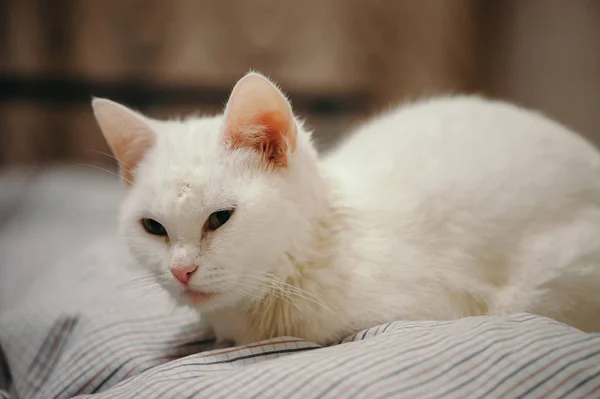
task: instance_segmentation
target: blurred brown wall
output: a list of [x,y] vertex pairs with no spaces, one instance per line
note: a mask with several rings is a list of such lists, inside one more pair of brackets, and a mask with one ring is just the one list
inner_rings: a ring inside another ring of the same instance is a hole
[[431,0],[427,1],[361,0],[252,1],[234,0],[211,1],[109,0],[0,0],[0,75],[0,164],[64,162],[108,163],[109,159],[98,154],[107,150],[89,110],[89,95],[108,96],[156,116],[197,110],[212,112],[220,109],[233,82],[251,67],[274,77],[290,95],[299,113],[307,116],[323,148],[358,120],[392,104],[426,95],[449,92],[476,92],[507,99],[542,110],[600,143],[600,43],[600,1],[521,0],[486,2],[471,0]]
[[529,107],[539,109],[592,139],[600,145],[600,0],[573,0],[569,1],[551,0],[538,1],[534,0],[510,0],[496,9],[496,29],[488,50],[489,79],[488,90],[496,96],[509,99]]

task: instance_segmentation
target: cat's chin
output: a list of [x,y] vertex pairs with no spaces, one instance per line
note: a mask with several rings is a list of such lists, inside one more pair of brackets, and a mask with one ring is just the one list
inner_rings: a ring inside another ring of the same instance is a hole
[[229,307],[231,304],[231,298],[227,298],[227,294],[219,293],[189,292],[183,291],[175,292],[169,290],[171,295],[177,306],[187,307],[202,312],[207,312]]
[[215,298],[219,294],[214,293],[210,293],[198,291],[185,290],[181,295],[188,302],[194,305],[200,305],[208,302]]
[[194,307],[201,307],[206,306],[218,300],[219,294],[213,293],[208,293],[196,291],[182,291],[176,292],[171,292],[171,294],[179,305],[188,305]]

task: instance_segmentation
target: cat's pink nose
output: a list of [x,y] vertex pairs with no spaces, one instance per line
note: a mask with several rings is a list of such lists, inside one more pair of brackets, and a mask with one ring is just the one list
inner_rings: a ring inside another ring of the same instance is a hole
[[185,265],[183,266],[177,266],[170,269],[173,276],[177,278],[182,284],[187,285],[189,281],[199,266],[195,265]]

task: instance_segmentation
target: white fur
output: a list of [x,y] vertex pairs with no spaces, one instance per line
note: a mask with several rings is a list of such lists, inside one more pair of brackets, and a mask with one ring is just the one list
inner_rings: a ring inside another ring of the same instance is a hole
[[[192,281],[193,288],[221,293],[198,307],[220,340],[231,339],[241,344],[280,335],[293,335],[320,343],[331,343],[358,330],[394,320],[449,319],[478,315],[530,312],[551,317],[588,331],[600,331],[600,155],[592,146],[564,127],[536,113],[504,103],[473,97],[444,97],[402,106],[365,124],[334,151],[318,159],[308,133],[298,124],[298,145],[284,170],[265,170],[256,166],[260,159],[250,150],[228,150],[222,145],[223,116],[198,118],[154,124],[156,143],[136,168],[135,181],[123,206],[122,227],[132,252],[176,298],[182,298],[168,268],[193,261],[200,266]],[[212,211],[235,205],[234,216],[208,239],[202,239],[202,226]],[[146,234],[138,222],[141,217],[152,217],[166,225],[171,242]]]

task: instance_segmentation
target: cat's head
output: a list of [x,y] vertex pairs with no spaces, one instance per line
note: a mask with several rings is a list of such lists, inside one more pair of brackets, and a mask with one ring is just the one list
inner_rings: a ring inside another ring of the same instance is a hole
[[289,102],[274,84],[259,74],[249,73],[236,84],[223,114],[216,116],[185,119],[180,121],[161,121],[149,118],[109,100],[95,99],[92,104],[96,118],[120,166],[122,179],[130,187],[121,212],[121,228],[131,252],[140,264],[153,274],[161,284],[179,298],[207,309],[214,309],[261,297],[275,278],[286,278],[285,260],[294,256],[294,250],[308,243],[314,223],[320,211],[321,181],[319,177],[317,156],[308,134],[294,116]]

